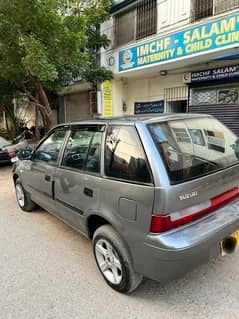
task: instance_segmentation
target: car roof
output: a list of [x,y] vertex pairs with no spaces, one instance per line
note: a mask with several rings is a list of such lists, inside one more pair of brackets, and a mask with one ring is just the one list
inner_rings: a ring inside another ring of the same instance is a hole
[[104,118],[102,117],[97,118],[88,120],[83,120],[74,122],[64,123],[56,126],[59,127],[66,126],[66,127],[70,126],[85,125],[92,125],[113,124],[123,124],[132,125],[136,123],[137,122],[142,122],[146,124],[157,122],[161,122],[173,120],[185,119],[203,117],[210,117],[212,116],[206,114],[186,113],[162,113],[164,114],[151,115],[153,114],[143,115],[136,115],[121,117]]

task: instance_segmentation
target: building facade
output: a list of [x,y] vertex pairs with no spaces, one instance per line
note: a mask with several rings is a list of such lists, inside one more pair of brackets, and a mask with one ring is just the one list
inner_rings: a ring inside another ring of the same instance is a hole
[[[124,0],[117,0],[111,8],[111,18],[101,26],[101,31],[106,34],[111,41],[111,47],[101,52],[101,64],[113,72],[114,78],[111,82],[112,92],[112,114],[116,116],[138,114],[170,112],[192,112],[212,114],[229,126],[235,133],[239,134],[239,9],[239,0]],[[101,108],[104,115],[104,100]]]

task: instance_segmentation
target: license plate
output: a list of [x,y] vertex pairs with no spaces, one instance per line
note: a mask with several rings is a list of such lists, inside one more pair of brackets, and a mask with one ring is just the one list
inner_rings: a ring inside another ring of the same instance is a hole
[[[231,252],[230,250],[230,246],[234,247],[235,249],[235,245],[237,246],[239,246],[239,230],[235,232],[226,237],[225,239],[220,242],[221,251],[221,255],[224,256],[233,252],[234,250],[233,248]],[[229,243],[225,245],[225,240],[228,240],[229,237],[229,242],[226,243]],[[233,242],[233,237],[235,241],[235,244]],[[232,239],[230,242],[230,238]]]

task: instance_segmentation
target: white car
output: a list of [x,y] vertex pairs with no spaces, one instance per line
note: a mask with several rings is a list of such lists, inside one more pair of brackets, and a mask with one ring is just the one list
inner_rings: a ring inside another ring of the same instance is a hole
[[0,164],[6,164],[11,163],[11,158],[15,157],[16,155],[20,150],[29,148],[29,145],[27,140],[25,139],[21,139],[14,142],[14,143],[0,136]]

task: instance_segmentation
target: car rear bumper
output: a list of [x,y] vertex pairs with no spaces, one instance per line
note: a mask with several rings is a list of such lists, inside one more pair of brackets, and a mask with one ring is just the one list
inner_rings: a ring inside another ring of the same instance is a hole
[[[220,242],[226,237],[239,229],[239,199],[222,208],[195,222],[165,233],[157,234],[149,234],[143,246],[143,257],[144,262],[141,261],[140,272],[147,277],[164,283],[181,276],[185,273],[219,255],[221,250]],[[136,269],[138,268],[136,264]]]

